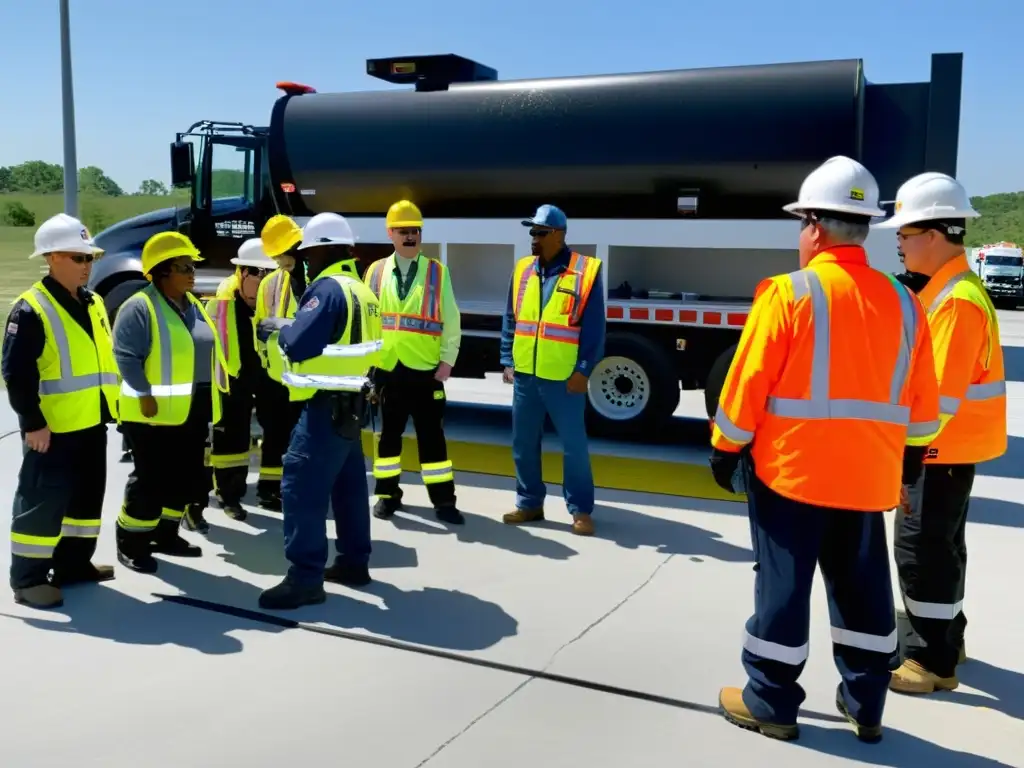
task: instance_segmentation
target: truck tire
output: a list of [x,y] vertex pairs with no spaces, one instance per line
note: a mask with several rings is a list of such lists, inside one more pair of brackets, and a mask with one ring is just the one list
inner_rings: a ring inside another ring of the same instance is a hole
[[670,418],[680,402],[680,386],[675,364],[670,354],[648,338],[634,333],[612,332],[607,335],[605,357],[598,363],[590,377],[588,392],[587,420],[589,433],[597,437],[626,438],[639,438],[652,427],[663,423]]
[[712,420],[717,410],[721,394],[726,377],[739,344],[734,344],[720,355],[712,366],[707,377],[704,393],[708,419]]

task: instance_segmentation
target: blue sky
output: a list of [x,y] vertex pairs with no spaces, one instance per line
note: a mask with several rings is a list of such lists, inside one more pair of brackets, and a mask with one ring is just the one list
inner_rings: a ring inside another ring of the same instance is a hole
[[[583,0],[521,0],[508,4],[456,0],[364,2],[332,0],[71,0],[72,34],[79,166],[98,165],[129,191],[146,178],[169,179],[168,146],[174,134],[200,118],[267,123],[278,79],[309,83],[321,91],[391,88],[363,74],[366,58],[432,53],[459,53],[496,68],[503,79],[863,57],[868,79],[875,82],[927,80],[930,53],[956,51],[965,53],[959,175],[972,194],[1024,190],[1024,7],[1022,0],[864,0],[828,3],[803,0],[757,3],[750,0],[683,0],[679,2]],[[0,5],[0,73],[0,166],[32,159],[62,162],[58,0],[1,0]]]

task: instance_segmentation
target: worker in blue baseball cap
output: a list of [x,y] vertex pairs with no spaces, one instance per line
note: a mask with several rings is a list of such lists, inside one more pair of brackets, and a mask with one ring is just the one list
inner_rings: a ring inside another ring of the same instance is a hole
[[532,255],[519,259],[512,277],[500,343],[504,383],[513,384],[513,455],[516,471],[516,509],[503,517],[504,523],[514,525],[542,520],[546,489],[542,475],[541,445],[545,419],[549,415],[563,446],[563,492],[576,535],[593,535],[594,487],[584,417],[590,373],[603,357],[605,337],[605,294],[600,259],[572,252],[566,244],[567,218],[563,211],[553,205],[541,205],[534,216],[521,222],[530,229]]

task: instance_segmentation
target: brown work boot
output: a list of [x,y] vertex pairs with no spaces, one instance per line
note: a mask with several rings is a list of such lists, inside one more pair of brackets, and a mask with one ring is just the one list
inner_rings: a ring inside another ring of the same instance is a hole
[[61,568],[55,568],[49,582],[57,588],[81,584],[106,582],[115,578],[115,571],[112,565],[86,563],[83,567],[65,569]]
[[892,674],[889,687],[894,692],[910,694],[927,694],[945,690],[954,690],[958,687],[959,682],[955,674],[947,678],[942,678],[926,669],[916,661],[907,660]]
[[797,724],[775,724],[760,721],[753,716],[743,701],[741,689],[732,687],[721,688],[719,703],[722,712],[726,720],[733,724],[745,729],[758,732],[767,737],[780,740],[793,740],[798,738],[799,732]]
[[587,514],[578,514],[573,516],[572,532],[577,535],[584,536],[590,536],[594,534],[594,524],[591,515]]
[[504,515],[502,519],[505,524],[514,525],[518,525],[531,522],[543,521],[545,519],[543,509],[516,509],[515,511]]
[[60,589],[50,584],[43,584],[14,590],[14,598],[16,603],[23,604],[39,609],[49,609],[63,606],[63,597]]

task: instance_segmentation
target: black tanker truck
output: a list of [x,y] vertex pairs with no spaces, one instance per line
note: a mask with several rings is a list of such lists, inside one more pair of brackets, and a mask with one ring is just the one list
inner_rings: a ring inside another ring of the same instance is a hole
[[[96,236],[108,255],[93,266],[92,287],[114,305],[141,284],[141,245],[156,231],[177,230],[189,234],[206,257],[196,283],[206,293],[231,269],[227,259],[275,213],[292,215],[300,224],[321,211],[341,212],[352,223],[364,265],[389,254],[383,215],[393,202],[407,197],[425,213],[424,251],[448,264],[462,315],[464,341],[454,375],[474,378],[499,370],[499,335],[510,275],[516,258],[529,253],[528,235],[519,222],[544,202],[559,205],[569,216],[568,240],[575,249],[603,259],[607,291],[607,355],[591,376],[588,416],[594,434],[637,438],[664,422],[678,407],[681,389],[703,389],[713,368],[727,366],[759,280],[797,268],[798,223],[780,209],[794,199],[805,175],[837,153],[859,159],[875,174],[885,201],[907,177],[928,170],[957,173],[962,54],[933,54],[929,82],[869,84],[860,59],[510,81],[501,81],[494,70],[453,54],[369,60],[367,74],[407,88],[345,93],[318,93],[310,86],[283,82],[266,127],[203,120],[177,136],[171,147],[172,184],[190,190],[189,204],[125,220]],[[868,245],[874,264],[890,272],[901,269],[891,234],[873,236]]]

